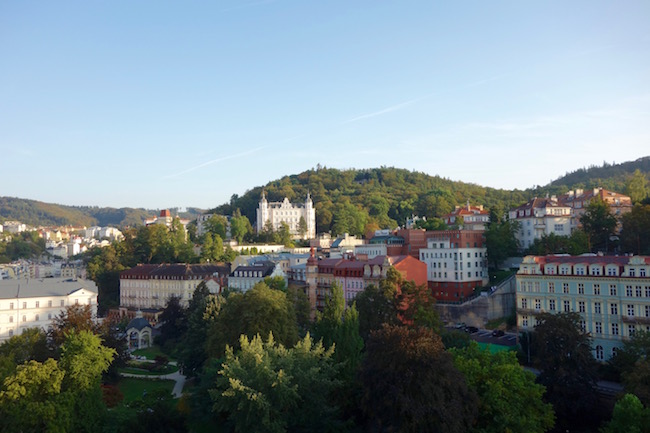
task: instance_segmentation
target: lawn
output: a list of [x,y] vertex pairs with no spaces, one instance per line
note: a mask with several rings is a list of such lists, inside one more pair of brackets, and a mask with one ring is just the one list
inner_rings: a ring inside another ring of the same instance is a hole
[[124,403],[128,403],[142,398],[144,392],[151,392],[162,389],[168,391],[171,395],[175,382],[170,380],[154,380],[150,379],[128,378],[122,377],[117,385],[124,396]]
[[126,367],[119,369],[120,373],[124,373],[137,374],[145,376],[153,376],[166,375],[178,371],[178,367],[175,365],[171,365],[167,364],[165,367],[158,371],[151,371],[131,365],[127,365]]
[[143,349],[139,349],[132,352],[133,356],[143,356],[150,360],[155,360],[156,356],[164,356],[171,360],[168,356],[161,351],[159,346],[153,346]]

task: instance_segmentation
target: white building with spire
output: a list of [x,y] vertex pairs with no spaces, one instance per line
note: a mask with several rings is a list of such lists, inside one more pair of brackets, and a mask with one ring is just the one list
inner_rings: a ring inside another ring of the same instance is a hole
[[[263,192],[257,211],[256,229],[258,233],[262,232],[267,221],[270,222],[274,230],[278,230],[283,222],[287,224],[291,233],[294,238],[311,239],[316,238],[316,227],[315,210],[309,192],[303,204],[293,204],[285,197],[283,201],[279,202],[268,202],[266,198],[265,192]],[[300,232],[300,219],[304,219],[306,230],[303,236]]]

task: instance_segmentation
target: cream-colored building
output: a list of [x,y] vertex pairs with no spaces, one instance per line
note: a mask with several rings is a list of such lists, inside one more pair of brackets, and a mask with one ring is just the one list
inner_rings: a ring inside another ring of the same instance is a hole
[[46,279],[16,279],[0,281],[0,342],[8,339],[14,335],[19,335],[26,329],[35,327],[47,329],[54,318],[62,313],[66,307],[74,305],[90,305],[93,315],[96,316],[98,291],[94,282],[87,280],[69,280],[48,278]]
[[214,279],[221,282],[221,288],[226,286],[231,267],[227,264],[162,264],[158,265],[141,264],[120,273],[120,315],[125,316],[129,315],[129,309],[134,314],[136,310],[162,310],[169,299],[173,296],[180,298],[182,306],[187,307],[195,289],[203,280]]
[[[289,227],[290,232],[294,238],[311,239],[315,238],[316,234],[316,227],[315,210],[310,196],[308,193],[304,204],[293,205],[286,196],[282,202],[268,202],[263,192],[257,211],[256,229],[258,233],[262,232],[267,221],[271,223],[272,227],[276,231],[280,229],[282,223],[286,223]],[[301,219],[304,219],[306,226],[306,232],[301,236],[299,226]]]

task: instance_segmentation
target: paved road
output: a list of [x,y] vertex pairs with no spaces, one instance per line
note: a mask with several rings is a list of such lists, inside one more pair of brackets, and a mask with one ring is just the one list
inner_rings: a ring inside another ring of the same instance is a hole
[[517,343],[517,339],[516,334],[512,333],[506,333],[500,337],[492,337],[492,330],[486,330],[482,329],[475,333],[470,334],[470,338],[478,342],[506,346],[515,346]]

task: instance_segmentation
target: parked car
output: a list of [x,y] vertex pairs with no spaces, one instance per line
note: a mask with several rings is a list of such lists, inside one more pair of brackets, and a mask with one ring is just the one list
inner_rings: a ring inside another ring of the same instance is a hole
[[495,337],[501,337],[505,335],[504,331],[499,329],[495,329],[494,331],[493,329],[492,336]]
[[478,332],[480,330],[477,327],[473,326],[469,326],[465,328],[465,331],[471,334]]

